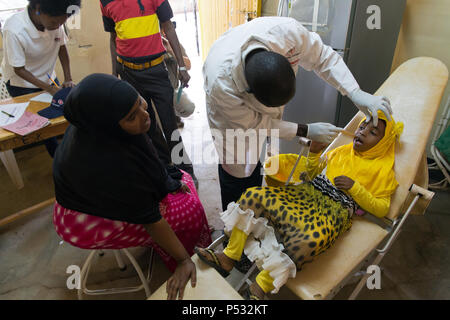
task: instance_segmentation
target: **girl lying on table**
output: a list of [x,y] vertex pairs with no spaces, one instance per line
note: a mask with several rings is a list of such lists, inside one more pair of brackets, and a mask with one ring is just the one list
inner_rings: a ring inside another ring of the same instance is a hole
[[[394,156],[395,142],[403,130],[403,124],[388,120],[380,111],[377,127],[371,122],[362,121],[356,131],[353,143],[336,148],[326,154],[326,161],[320,162],[320,155],[325,145],[313,142],[306,163],[307,174],[314,180],[296,186],[280,187],[256,187],[247,189],[237,203],[232,202],[221,216],[225,224],[225,233],[231,233],[228,245],[221,253],[206,249],[196,248],[196,252],[203,261],[217,270],[223,276],[227,276],[244,251],[250,260],[255,262],[261,271],[247,293],[250,298],[262,299],[267,292],[276,293],[289,277],[295,277],[297,269],[301,269],[303,265],[332,246],[338,237],[351,227],[351,218],[353,213],[363,210],[371,213],[378,217],[384,217],[389,212],[390,198],[398,184],[395,178],[394,167]],[[326,168],[326,174],[320,174]]]

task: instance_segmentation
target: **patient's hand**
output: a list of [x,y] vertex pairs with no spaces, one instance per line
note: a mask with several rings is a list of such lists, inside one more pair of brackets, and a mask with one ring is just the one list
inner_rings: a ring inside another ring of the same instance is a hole
[[315,153],[319,153],[325,149],[328,145],[328,144],[315,141],[312,141],[310,147],[310,152]]
[[188,186],[183,182],[181,182],[181,188],[178,190],[184,193],[188,193],[190,194],[191,192]]
[[189,194],[191,193],[190,189],[185,183],[181,181],[181,185],[179,189],[171,193],[175,195],[176,194],[179,192],[186,193],[184,194]]
[[346,176],[339,176],[334,179],[335,186],[339,189],[342,190],[348,190],[352,188],[354,184],[354,181],[350,178]]

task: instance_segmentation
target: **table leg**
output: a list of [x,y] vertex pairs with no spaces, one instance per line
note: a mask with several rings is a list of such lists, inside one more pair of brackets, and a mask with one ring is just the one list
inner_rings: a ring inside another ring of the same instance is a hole
[[20,170],[19,170],[13,150],[7,150],[9,151],[0,152],[0,158],[5,166],[8,173],[14,184],[18,189],[22,189],[24,186],[24,184]]

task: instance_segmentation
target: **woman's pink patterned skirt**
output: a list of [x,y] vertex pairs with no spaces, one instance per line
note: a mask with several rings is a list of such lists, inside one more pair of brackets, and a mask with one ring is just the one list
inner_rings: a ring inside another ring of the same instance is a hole
[[[107,219],[67,209],[55,202],[53,221],[57,233],[63,240],[77,247],[85,249],[118,249],[134,247],[152,247],[159,254],[169,270],[173,272],[177,265],[176,261],[152,240],[142,225]],[[191,190],[190,194],[179,192],[175,194],[168,194],[160,203],[160,211],[190,255],[193,255],[194,246],[207,247],[211,242],[211,236],[205,212],[197,193],[192,179],[189,174],[184,173],[182,180]]]

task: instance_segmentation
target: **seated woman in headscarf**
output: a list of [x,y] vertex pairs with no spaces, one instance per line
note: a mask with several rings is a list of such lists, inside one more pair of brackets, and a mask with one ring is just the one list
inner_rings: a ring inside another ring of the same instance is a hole
[[225,232],[231,236],[227,247],[221,252],[196,248],[199,257],[226,277],[244,250],[249,259],[255,262],[261,271],[246,293],[247,298],[260,299],[268,292],[277,293],[280,287],[285,284],[289,277],[295,277],[297,270],[330,247],[340,235],[351,227],[351,218],[354,213],[359,214],[362,210],[383,218],[389,211],[390,199],[398,184],[395,178],[394,167],[395,142],[403,130],[403,124],[387,120],[384,114],[378,112],[380,119],[376,127],[370,122],[362,121],[356,131],[353,143],[339,147],[327,153],[325,161],[321,162],[320,157],[325,145],[313,142],[306,160],[306,171],[311,180],[299,185],[283,187],[258,187],[247,189],[237,203],[232,202],[221,216],[225,226]]
[[206,247],[212,242],[205,213],[190,176],[172,167],[167,170],[159,159],[147,132],[151,125],[146,102],[130,84],[110,75],[102,74],[93,74],[81,81],[70,93],[65,103],[64,114],[70,124],[56,153],[53,167],[56,199],[54,210],[54,224],[59,237],[77,247],[88,249],[117,249],[141,246],[153,247],[160,255],[167,266],[173,273],[167,284],[169,299],[182,298],[186,283],[190,279],[194,287],[196,279],[196,268],[190,257],[195,246]]

